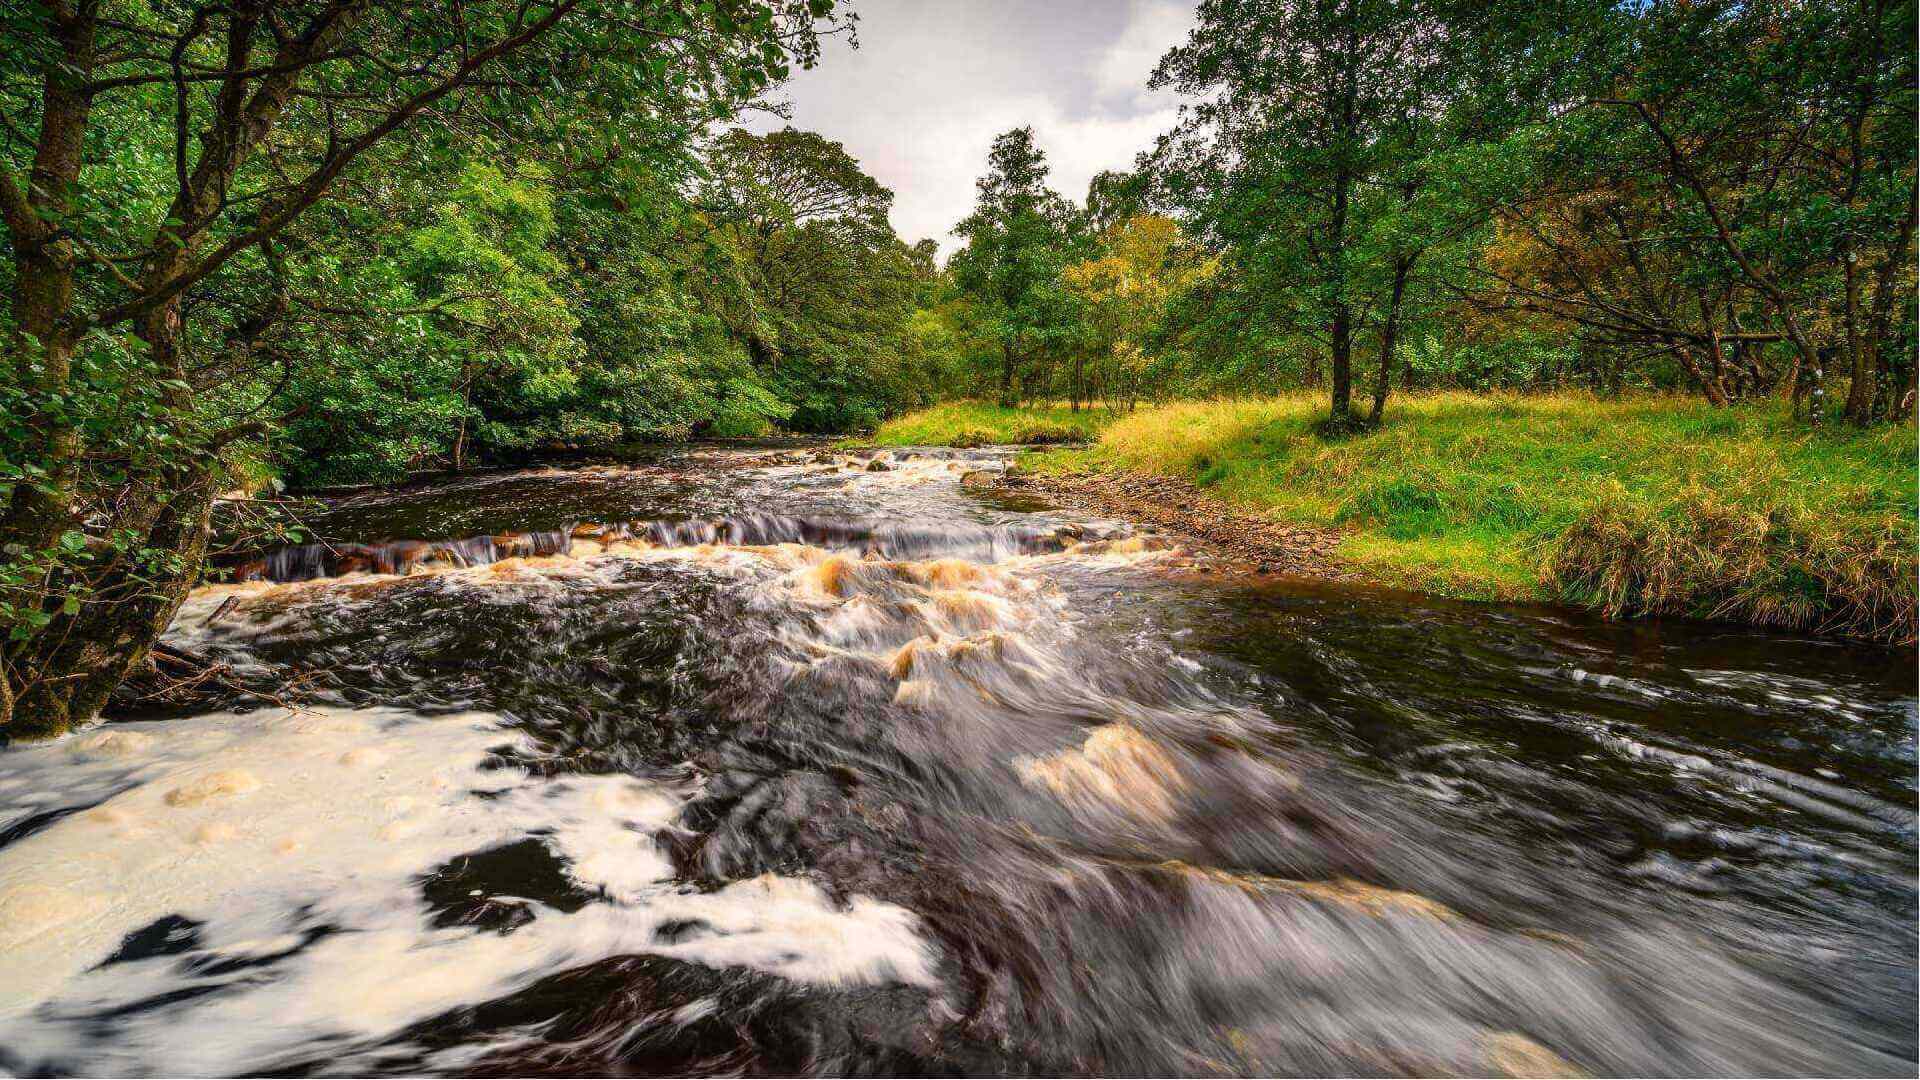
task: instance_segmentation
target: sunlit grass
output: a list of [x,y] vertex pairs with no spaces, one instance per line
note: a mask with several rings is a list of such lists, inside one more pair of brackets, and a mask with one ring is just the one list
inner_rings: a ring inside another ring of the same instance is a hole
[[1319,395],[1172,404],[1115,419],[1090,451],[1044,454],[1030,464],[1041,469],[1113,468],[1183,476],[1251,510],[1280,520],[1337,527],[1348,533],[1342,554],[1385,581],[1467,598],[1558,599],[1614,611],[1712,615],[1780,626],[1819,627],[1900,639],[1913,635],[1916,438],[1912,425],[1861,432],[1836,423],[1813,432],[1771,404],[1720,410],[1689,399],[1651,396],[1609,400],[1578,394],[1506,396],[1436,393],[1397,399],[1379,431],[1329,441],[1314,430],[1325,409]]
[[1064,405],[1029,409],[1003,407],[977,402],[951,402],[919,410],[883,423],[868,442],[879,445],[907,446],[920,445],[973,446],[1004,444],[1065,443],[1089,441],[1115,415],[1104,408],[1086,408],[1076,411]]

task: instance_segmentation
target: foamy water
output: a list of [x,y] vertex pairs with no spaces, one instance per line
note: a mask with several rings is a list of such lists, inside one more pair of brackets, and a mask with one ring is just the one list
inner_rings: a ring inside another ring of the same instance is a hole
[[[488,1000],[560,968],[623,954],[655,952],[720,967],[748,967],[807,983],[936,985],[932,958],[909,911],[857,896],[838,904],[808,881],[768,875],[704,893],[679,887],[657,843],[693,790],[618,776],[531,777],[494,754],[526,742],[485,713],[432,718],[392,710],[321,709],[211,715],[153,724],[120,724],[6,754],[5,823],[62,809],[75,811],[0,852],[0,1044],[30,1061],[46,1056],[83,1071],[220,1075],[332,1045],[383,1036],[462,1002]],[[595,901],[574,912],[535,905],[532,920],[508,933],[436,924],[418,883],[453,859],[537,835]],[[184,948],[124,961],[115,957],[141,931],[174,935]],[[671,944],[656,941],[660,925],[693,920],[708,928]],[[106,1039],[94,1038],[101,1017],[138,1009]]]

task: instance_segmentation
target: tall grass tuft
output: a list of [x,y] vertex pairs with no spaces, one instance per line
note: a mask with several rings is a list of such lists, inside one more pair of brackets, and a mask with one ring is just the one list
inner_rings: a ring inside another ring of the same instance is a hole
[[1084,408],[1076,411],[1062,406],[1025,409],[962,401],[941,404],[886,421],[878,428],[871,441],[875,445],[902,446],[931,445],[967,447],[1010,444],[1060,444],[1089,442],[1114,415],[1104,409]]
[[1742,504],[1710,489],[1690,488],[1674,501],[1659,506],[1621,496],[1598,503],[1560,538],[1551,561],[1551,572],[1566,600],[1602,609],[1609,615],[1675,614],[1913,644],[1916,622],[1914,535],[1891,521],[1878,529],[1824,519],[1791,506]]

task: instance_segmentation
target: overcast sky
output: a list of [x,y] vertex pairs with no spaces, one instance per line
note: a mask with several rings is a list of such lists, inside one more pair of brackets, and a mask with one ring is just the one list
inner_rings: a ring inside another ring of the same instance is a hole
[[[859,17],[859,49],[829,42],[818,68],[797,73],[785,89],[794,125],[842,142],[872,176],[897,193],[891,221],[907,242],[931,236],[951,251],[950,228],[970,211],[991,140],[1001,131],[1031,123],[1052,168],[1052,187],[1079,202],[1092,175],[1105,168],[1124,168],[1175,120],[1176,97],[1146,92],[1146,79],[1164,50],[1184,40],[1194,0],[854,0]],[[750,126],[763,132],[783,125],[781,121],[763,118]]]

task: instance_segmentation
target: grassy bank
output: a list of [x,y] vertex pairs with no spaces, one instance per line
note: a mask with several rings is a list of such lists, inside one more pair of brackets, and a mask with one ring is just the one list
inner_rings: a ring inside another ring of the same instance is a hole
[[1105,409],[1086,408],[1076,411],[1064,406],[1020,409],[973,402],[951,402],[920,410],[883,423],[867,443],[890,446],[937,445],[962,447],[1004,444],[1070,443],[1090,441],[1114,416]]
[[1906,641],[1914,635],[1916,458],[1913,426],[1857,432],[1836,424],[1814,434],[1769,405],[1726,410],[1668,397],[1605,401],[1581,395],[1505,397],[1433,393],[1395,402],[1381,431],[1329,443],[1312,431],[1325,406],[1318,396],[1175,404],[1112,420],[1091,449],[1050,452],[1029,462],[1036,470],[1126,470],[1182,476],[1259,516],[1342,529],[1341,556],[1382,581],[1467,598],[1553,600],[1624,614],[1679,614]]

